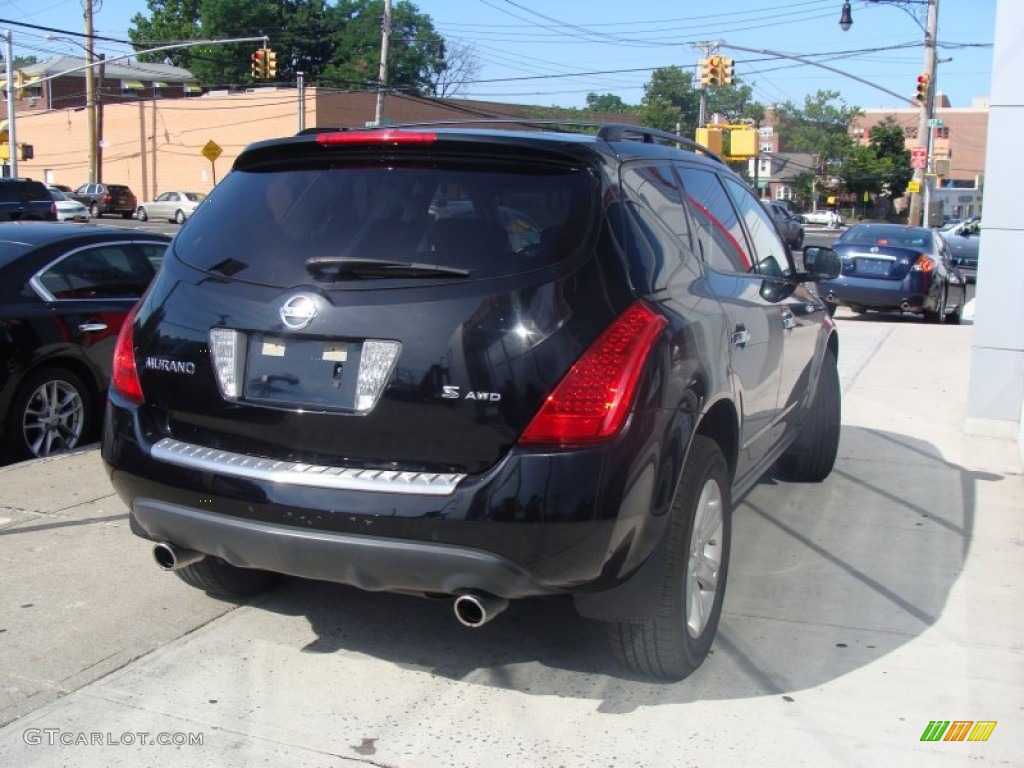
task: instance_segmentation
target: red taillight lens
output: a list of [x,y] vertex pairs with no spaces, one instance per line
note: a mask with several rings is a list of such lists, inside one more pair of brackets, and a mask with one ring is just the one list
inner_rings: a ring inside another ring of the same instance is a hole
[[112,198],[109,194],[105,194],[101,200],[105,203],[110,203]]
[[618,433],[628,415],[645,360],[662,329],[667,325],[666,319],[638,301],[620,315],[590,346],[561,381],[519,438],[519,443],[563,445],[595,442],[609,438]]
[[142,404],[144,399],[135,361],[133,325],[138,306],[137,304],[126,318],[119,332],[115,349],[111,387],[121,396],[135,404]]
[[918,258],[912,268],[914,271],[930,272],[935,269],[935,261],[926,255],[922,254]]
[[436,142],[437,136],[434,132],[411,131],[388,129],[381,130],[347,131],[332,133],[317,134],[316,141],[320,144],[325,146],[343,144],[427,144]]

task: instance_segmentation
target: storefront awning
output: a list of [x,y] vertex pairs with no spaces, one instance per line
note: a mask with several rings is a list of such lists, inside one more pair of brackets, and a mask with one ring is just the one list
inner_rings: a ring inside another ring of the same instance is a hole
[[168,84],[166,82],[158,81],[153,81],[151,85],[155,88],[166,88]]
[[125,79],[127,80],[122,80],[122,89],[144,89],[145,85],[141,81],[137,80]]
[[187,93],[201,93],[202,90],[200,85],[197,83],[186,83],[184,86],[184,91]]

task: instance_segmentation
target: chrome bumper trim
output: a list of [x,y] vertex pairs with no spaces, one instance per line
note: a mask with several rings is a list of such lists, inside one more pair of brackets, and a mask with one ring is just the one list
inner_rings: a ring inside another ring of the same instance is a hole
[[164,437],[153,446],[151,454],[154,459],[196,470],[262,481],[329,489],[424,495],[451,495],[466,474],[412,472],[318,465],[269,459],[199,446]]

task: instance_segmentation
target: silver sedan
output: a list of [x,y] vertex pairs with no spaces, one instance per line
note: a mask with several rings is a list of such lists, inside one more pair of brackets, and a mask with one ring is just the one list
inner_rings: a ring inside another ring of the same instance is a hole
[[195,210],[206,197],[203,193],[179,191],[169,191],[161,194],[151,201],[140,203],[137,208],[136,216],[139,221],[146,221],[151,218],[156,219],[164,219],[182,224]]

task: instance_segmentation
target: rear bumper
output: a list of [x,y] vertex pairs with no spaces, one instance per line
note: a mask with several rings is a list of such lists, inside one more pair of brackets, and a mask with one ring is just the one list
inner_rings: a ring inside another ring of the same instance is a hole
[[934,311],[938,304],[938,297],[934,288],[935,283],[927,276],[922,273],[912,273],[902,281],[866,278],[853,278],[842,276],[836,279],[819,283],[817,292],[827,302],[843,306],[855,305],[871,309],[919,312],[927,310]]
[[411,542],[391,538],[304,529],[242,519],[150,499],[137,499],[132,505],[130,521],[133,532],[149,540],[173,542],[179,546],[216,556],[238,567],[258,568],[305,578],[346,583],[366,590],[450,594],[474,590],[510,599],[552,592],[534,580],[526,571],[503,557],[470,548],[427,542]]
[[659,411],[637,417],[619,439],[601,447],[560,452],[513,451],[487,472],[450,479],[384,477],[382,483],[341,471],[321,482],[293,473],[291,465],[252,458],[247,468],[228,468],[239,459],[199,448],[195,461],[168,456],[167,444],[143,434],[135,408],[121,405],[113,392],[106,413],[102,455],[115,488],[128,505],[135,534],[221,558],[234,565],[347,584],[371,590],[450,594],[476,590],[507,598],[558,593],[598,592],[623,584],[649,560],[664,532],[669,500],[662,478],[678,477],[680,452],[665,452],[668,432],[690,434],[678,413]]

